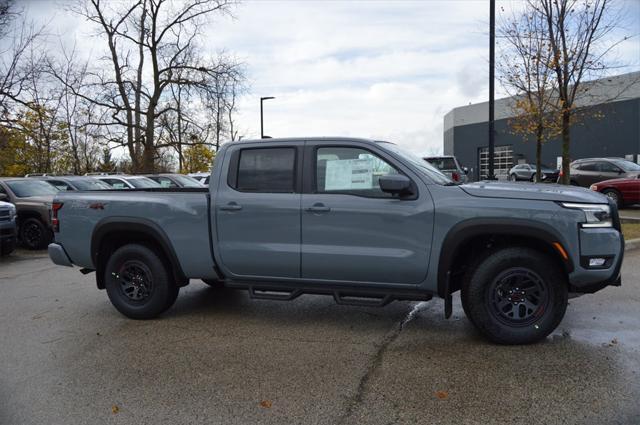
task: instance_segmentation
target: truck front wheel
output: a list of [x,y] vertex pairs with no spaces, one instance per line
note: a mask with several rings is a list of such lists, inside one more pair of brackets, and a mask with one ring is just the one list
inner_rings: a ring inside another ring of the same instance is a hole
[[462,287],[461,297],[465,312],[473,324],[491,341],[501,344],[526,344],[536,342],[546,337],[556,328],[564,316],[568,302],[568,290],[565,276],[555,263],[547,256],[535,250],[522,247],[513,247],[496,251],[480,262],[469,274]]
[[125,316],[134,319],[153,319],[171,307],[177,298],[179,288],[171,278],[171,274],[164,265],[162,260],[156,252],[146,246],[137,244],[128,244],[117,249],[110,257],[105,268],[105,287],[110,300],[116,309]]

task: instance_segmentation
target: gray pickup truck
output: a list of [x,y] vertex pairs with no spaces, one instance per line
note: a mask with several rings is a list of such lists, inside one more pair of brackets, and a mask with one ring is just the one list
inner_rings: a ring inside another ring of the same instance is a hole
[[488,182],[458,185],[420,158],[391,143],[349,138],[304,138],[233,142],[222,146],[216,157],[209,188],[177,189],[133,189],[128,191],[60,192],[52,204],[55,242],[49,246],[49,255],[56,265],[79,265],[84,273],[95,271],[98,288],[105,289],[112,303],[122,314],[135,319],[152,319],[172,307],[180,288],[196,277],[209,284],[246,289],[253,299],[291,300],[302,294],[329,294],[340,304],[382,306],[394,300],[430,300],[434,295],[444,299],[445,317],[451,316],[452,295],[459,290],[466,317],[490,340],[498,343],[521,344],[539,341],[555,329],[564,316],[570,294],[592,293],[610,285],[619,286],[624,246],[617,209],[605,196],[585,189],[565,186]]

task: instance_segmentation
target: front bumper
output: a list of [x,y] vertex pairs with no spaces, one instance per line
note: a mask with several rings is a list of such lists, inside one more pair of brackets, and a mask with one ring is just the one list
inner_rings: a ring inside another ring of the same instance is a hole
[[48,252],[49,256],[53,263],[59,265],[63,266],[72,267],[73,265],[62,245],[56,243],[52,243],[48,245]]
[[9,243],[15,243],[17,236],[17,231],[15,221],[4,221],[0,223],[0,240],[2,244]]
[[[604,248],[608,255],[601,255],[603,248],[607,245],[603,237],[604,229],[598,229],[601,235],[588,235],[588,237],[581,237],[581,254],[588,256],[605,257],[609,256],[612,260],[610,266],[605,269],[587,269],[582,264],[573,271],[570,275],[570,286],[571,292],[582,293],[594,293],[608,286],[621,286],[621,270],[624,257],[624,238],[621,232],[617,232],[618,239],[616,249],[608,250]],[[599,243],[599,248],[585,246],[584,241],[590,238]],[[600,250],[597,254],[593,249]]]

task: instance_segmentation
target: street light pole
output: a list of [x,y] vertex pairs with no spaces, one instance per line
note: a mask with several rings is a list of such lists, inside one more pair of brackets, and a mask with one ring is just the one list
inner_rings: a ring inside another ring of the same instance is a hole
[[489,111],[488,134],[488,139],[489,143],[488,150],[488,180],[494,180],[496,179],[494,167],[495,149],[494,113],[494,85],[495,63],[495,0],[490,0],[490,34],[489,49],[490,61],[489,78]]
[[264,134],[263,121],[263,101],[266,100],[275,99],[275,97],[267,96],[269,97],[261,97],[260,100],[260,119],[261,135],[261,139],[263,139],[265,138]]

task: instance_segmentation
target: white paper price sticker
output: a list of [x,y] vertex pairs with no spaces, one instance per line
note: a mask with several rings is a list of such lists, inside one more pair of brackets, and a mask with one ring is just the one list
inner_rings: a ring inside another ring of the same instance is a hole
[[328,160],[326,166],[325,191],[337,190],[368,189],[372,189],[373,175],[373,161],[370,159],[349,159],[345,160]]

